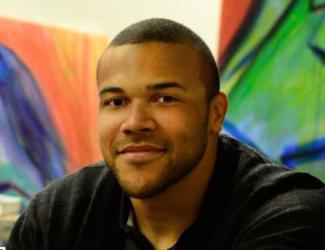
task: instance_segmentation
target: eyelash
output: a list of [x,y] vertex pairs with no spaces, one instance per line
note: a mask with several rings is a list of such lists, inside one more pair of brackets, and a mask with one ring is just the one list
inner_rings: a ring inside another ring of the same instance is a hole
[[[109,106],[113,108],[116,107],[125,105],[127,102],[128,101],[124,99],[126,98],[119,97],[116,97],[108,99],[103,102],[103,106]],[[115,101],[120,101],[124,103],[117,105],[110,105]]]
[[[102,105],[105,106],[107,106],[113,108],[118,108],[118,107],[126,105],[128,102],[129,101],[125,98],[121,97],[114,97],[103,101]],[[152,98],[152,100],[153,102],[161,104],[167,104],[174,103],[179,101],[179,98],[176,97],[172,95],[159,95]],[[117,101],[121,103],[119,104],[115,104],[113,103]],[[160,101],[158,100],[162,98],[164,98],[165,99]],[[166,99],[167,97],[167,101]]]
[[[178,98],[174,96],[170,95],[159,95],[161,96],[157,96],[155,99],[155,101],[156,101],[160,103],[169,103],[173,102],[173,103],[178,101]],[[169,100],[170,101],[165,101],[167,100],[160,102],[159,102],[159,98],[160,99],[162,98],[168,98]]]

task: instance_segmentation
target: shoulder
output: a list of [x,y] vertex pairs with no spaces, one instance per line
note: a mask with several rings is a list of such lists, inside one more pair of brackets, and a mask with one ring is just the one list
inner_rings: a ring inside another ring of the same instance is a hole
[[37,194],[35,196],[33,200],[45,199],[48,197],[49,199],[54,196],[60,199],[60,196],[66,200],[68,198],[76,198],[77,194],[89,195],[93,192],[101,185],[108,179],[112,179],[110,172],[107,167],[103,162],[98,162],[93,164],[85,166],[74,172],[67,175],[61,179],[52,182],[47,184],[45,188]]
[[53,182],[47,185],[37,196],[45,195],[50,193],[54,193],[63,189],[64,189],[68,192],[64,194],[68,194],[81,189],[85,191],[91,190],[95,187],[101,184],[104,180],[108,179],[112,179],[112,176],[108,168],[103,161],[98,162],[81,168],[75,172],[72,173],[59,180]]
[[313,178],[307,175],[300,173],[288,173],[282,176],[274,176],[251,189],[251,193],[241,194],[237,193],[234,197],[232,206],[237,207],[232,211],[233,225],[232,231],[236,232],[236,244],[244,249],[259,249],[263,247],[274,247],[271,249],[314,249],[313,246],[316,246],[323,242],[323,238],[322,234],[325,221],[325,189],[324,185]]
[[291,189],[316,189],[324,187],[324,183],[315,177],[309,174],[292,170],[283,165],[273,162],[261,153],[254,149],[232,138],[222,135],[220,139],[219,145],[221,145],[220,154],[222,164],[224,168],[229,168],[233,170],[232,177],[232,189],[235,193],[237,191],[242,193],[246,192],[247,195],[255,191],[260,190],[266,191],[272,189],[279,191],[279,192]]
[[73,249],[79,236],[84,234],[90,237],[91,232],[84,233],[87,228],[95,228],[109,216],[114,217],[118,210],[120,195],[120,190],[114,177],[107,167],[102,161],[85,167],[63,178],[48,185],[32,199],[29,205],[19,218],[16,223],[11,233],[8,245],[8,249],[47,249],[51,249],[58,242],[64,242],[61,249]]
[[89,206],[94,199],[98,199],[98,196],[104,196],[109,197],[114,190],[116,182],[114,177],[104,162],[99,162],[84,167],[69,175],[48,185],[34,197],[30,204],[30,208],[36,206],[39,213],[46,211],[55,210],[54,214],[64,213],[71,212],[78,209],[78,213],[82,212],[82,208],[85,206]]
[[115,218],[118,210],[121,192],[114,177],[107,167],[102,161],[82,168],[60,180],[54,182],[50,184],[33,198],[26,210],[22,214],[17,221],[11,233],[8,243],[8,249],[55,249],[57,242],[62,242],[61,249],[75,249],[75,244],[77,244],[79,238],[92,239],[96,239],[99,228],[103,228],[101,223],[103,223],[109,219],[114,223],[110,223],[110,228],[117,227]]
[[[321,226],[325,224],[325,184],[315,177],[307,173],[293,171],[284,166],[274,163],[255,150],[235,140],[228,137],[222,137],[222,153],[226,152],[226,157],[223,159],[224,167],[234,169],[229,187],[231,191],[229,196],[228,211],[229,219],[228,223],[230,231],[236,235],[236,244],[244,249],[259,249],[258,247],[274,245],[274,249],[279,246],[289,246],[285,249],[308,249],[307,246],[312,240],[315,242],[321,238],[316,236],[321,231]],[[302,248],[297,247],[297,242],[300,242]]]
[[248,165],[251,163],[271,163],[271,162],[267,157],[257,150],[231,137],[223,134],[219,136],[218,143],[218,153],[222,158],[222,160],[231,161],[229,162],[235,163],[239,165],[239,167],[242,166]]

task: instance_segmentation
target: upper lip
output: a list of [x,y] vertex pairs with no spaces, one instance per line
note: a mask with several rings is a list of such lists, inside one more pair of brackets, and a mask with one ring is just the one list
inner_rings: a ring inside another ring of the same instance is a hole
[[120,154],[132,152],[136,152],[151,151],[162,151],[165,149],[161,147],[156,145],[148,144],[137,144],[139,145],[134,144],[130,144],[122,147],[121,148],[118,152]]

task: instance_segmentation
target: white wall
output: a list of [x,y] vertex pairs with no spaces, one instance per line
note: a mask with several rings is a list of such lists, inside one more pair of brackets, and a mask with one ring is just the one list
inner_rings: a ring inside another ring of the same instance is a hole
[[39,23],[52,25],[60,27],[71,28],[75,30],[86,32],[103,34],[111,38],[128,25],[143,19],[153,17],[162,17],[169,18],[182,23],[189,27],[201,36],[207,43],[214,55],[216,53],[217,39],[219,28],[219,24],[221,4],[221,0],[0,0],[0,17],[7,17]]

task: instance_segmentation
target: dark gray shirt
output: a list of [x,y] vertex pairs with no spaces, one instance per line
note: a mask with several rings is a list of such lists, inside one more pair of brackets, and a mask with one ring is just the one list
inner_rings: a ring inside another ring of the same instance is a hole
[[[220,136],[218,143],[218,158],[213,175],[200,213],[193,224],[180,237],[173,249],[178,250],[189,250],[210,249],[219,250],[290,249],[294,250],[311,249],[325,249],[324,240],[325,210],[325,188],[324,183],[308,174],[290,171],[284,167],[272,163],[260,154],[237,141],[225,136]],[[34,198],[27,209],[18,220],[12,232],[6,250],[90,250],[97,250],[108,249],[120,250],[153,249],[150,244],[141,233],[134,228],[127,225],[127,220],[131,207],[128,197],[123,193],[116,180],[105,164],[101,162],[84,168],[48,186]]]

